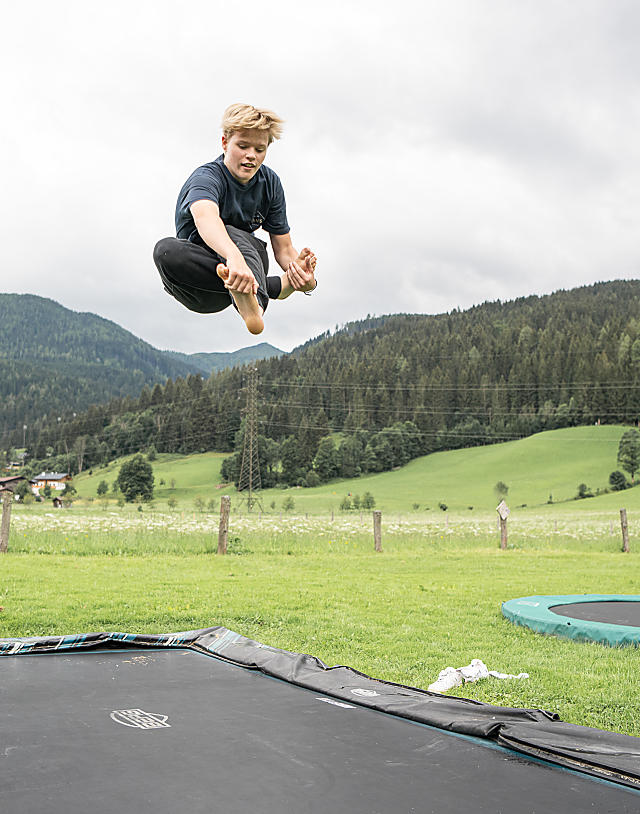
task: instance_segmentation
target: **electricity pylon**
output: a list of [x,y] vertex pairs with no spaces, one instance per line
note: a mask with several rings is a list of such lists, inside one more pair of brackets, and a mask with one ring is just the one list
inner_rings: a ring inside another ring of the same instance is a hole
[[239,492],[246,492],[246,496],[242,497],[242,502],[246,501],[249,513],[256,504],[262,511],[262,506],[259,499],[254,493],[261,489],[261,480],[258,450],[257,427],[257,400],[258,386],[257,369],[252,367],[247,372],[245,419],[245,428],[242,459],[238,489]]

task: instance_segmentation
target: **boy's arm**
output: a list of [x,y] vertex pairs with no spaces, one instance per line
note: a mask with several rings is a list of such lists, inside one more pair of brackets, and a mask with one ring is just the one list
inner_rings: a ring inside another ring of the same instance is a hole
[[229,277],[225,284],[228,289],[242,293],[257,293],[258,284],[253,274],[247,265],[240,251],[230,237],[219,214],[219,209],[217,204],[209,200],[201,200],[193,203],[190,208],[197,230],[204,242],[226,261],[226,265],[229,269]]
[[285,272],[282,278],[282,289],[278,299],[284,299],[296,290],[306,293],[313,291],[317,284],[314,276],[315,262],[315,257],[309,249],[305,249],[299,254],[292,244],[290,232],[283,235],[270,234],[271,243],[276,261]]

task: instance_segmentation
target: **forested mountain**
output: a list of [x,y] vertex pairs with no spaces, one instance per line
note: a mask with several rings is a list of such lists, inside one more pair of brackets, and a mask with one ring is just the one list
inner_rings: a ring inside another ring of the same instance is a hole
[[144,386],[195,373],[208,375],[212,370],[283,352],[263,343],[256,348],[246,348],[231,354],[183,354],[158,350],[111,321],[90,313],[74,312],[49,299],[37,296],[1,293],[0,301],[0,437],[9,430],[18,429],[21,436],[23,424],[41,426],[44,421],[87,409],[91,404],[104,403],[115,397],[138,396]]
[[[378,471],[430,451],[517,438],[545,429],[591,423],[636,422],[640,414],[640,280],[603,283],[541,297],[533,296],[507,302],[490,302],[470,309],[436,316],[399,315],[356,322],[282,357],[258,362],[260,443],[263,476],[293,482],[363,471]],[[235,368],[212,375],[207,381],[193,375],[143,390],[139,398],[113,401],[61,426],[51,422],[38,428],[38,436],[30,440],[34,459],[80,444],[88,462],[97,462],[153,445],[159,451],[233,450],[243,413],[243,369]],[[237,460],[227,472],[237,476]]]

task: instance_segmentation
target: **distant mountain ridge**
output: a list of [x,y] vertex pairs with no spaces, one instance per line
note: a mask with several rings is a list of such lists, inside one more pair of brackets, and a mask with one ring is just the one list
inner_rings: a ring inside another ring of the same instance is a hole
[[191,375],[209,376],[210,371],[284,353],[263,343],[255,350],[247,348],[229,354],[203,353],[190,355],[159,350],[111,321],[91,313],[73,311],[50,299],[30,294],[0,293],[0,433],[21,427],[37,418],[86,409],[92,404],[105,402],[115,397],[138,396],[143,386]]
[[254,361],[283,356],[285,352],[266,342],[232,352],[219,352],[186,354],[175,351],[165,351],[176,359],[183,360],[188,364],[197,366],[203,374],[207,375],[227,368],[247,364]]

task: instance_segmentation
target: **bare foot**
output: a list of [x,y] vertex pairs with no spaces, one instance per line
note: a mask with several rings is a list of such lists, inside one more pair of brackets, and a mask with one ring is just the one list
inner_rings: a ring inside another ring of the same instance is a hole
[[[264,330],[263,311],[253,293],[246,294],[228,289],[233,298],[237,308],[247,327],[250,333],[255,335],[260,334]],[[218,264],[217,269],[218,276],[226,283],[229,276],[229,268],[222,264]]]

